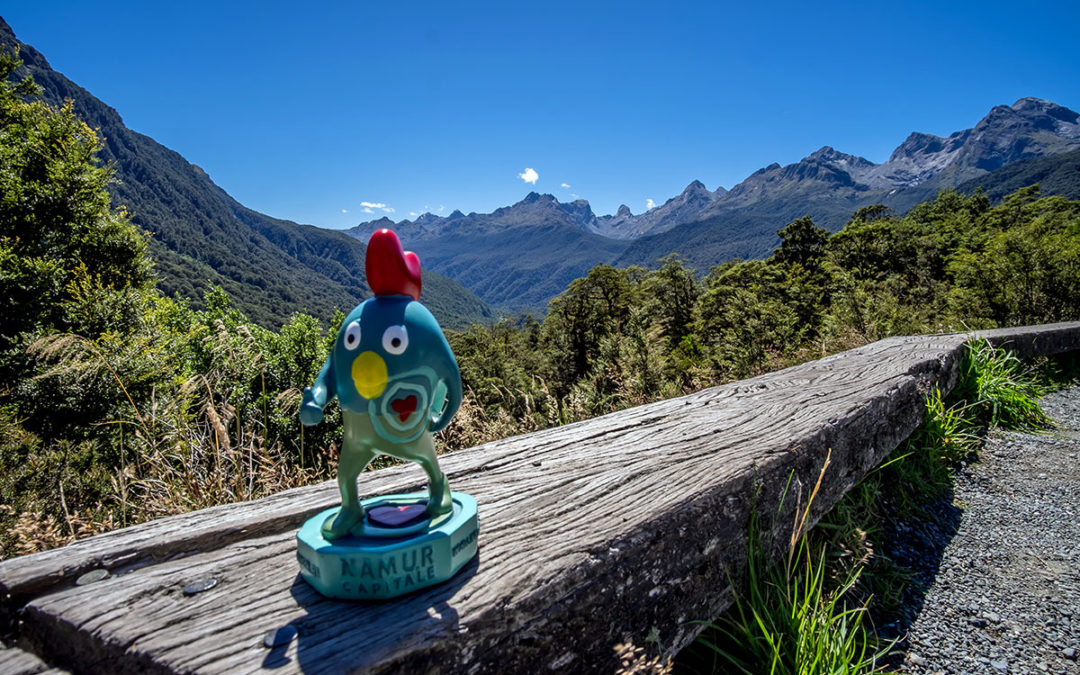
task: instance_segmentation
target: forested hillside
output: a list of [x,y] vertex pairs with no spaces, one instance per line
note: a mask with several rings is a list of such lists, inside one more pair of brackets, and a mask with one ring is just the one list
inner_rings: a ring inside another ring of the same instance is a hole
[[526,420],[528,429],[549,420],[569,421],[755,374],[889,336],[1042,323],[1080,318],[1080,203],[1059,197],[1040,198],[1037,185],[1013,193],[997,207],[982,193],[966,196],[947,191],[899,218],[880,205],[858,209],[842,231],[832,235],[808,218],[796,219],[778,232],[781,244],[768,259],[731,262],[715,267],[701,280],[676,257],[666,258],[659,270],[598,266],[555,299],[542,325],[476,327],[452,340],[468,384],[483,411],[498,410],[511,421]]
[[[277,332],[262,327],[233,305],[226,291],[211,286],[198,310],[157,290],[147,237],[108,196],[110,173],[95,160],[101,139],[67,107],[56,109],[36,98],[32,82],[10,78],[17,63],[7,53],[0,58],[0,291],[4,321],[0,330],[0,536],[5,557],[62,544],[70,539],[171,513],[264,495],[279,489],[332,477],[340,435],[339,412],[330,405],[325,423],[304,431],[297,421],[299,389],[312,381],[336,334],[341,315],[326,323],[299,313]],[[466,394],[460,413],[441,437],[442,448],[457,449],[502,436],[556,425],[751,375],[891,335],[1080,319],[1080,201],[1040,196],[1037,187],[1026,187],[994,206],[986,195],[945,191],[901,217],[878,205],[857,209],[841,232],[831,234],[808,218],[771,224],[782,242],[768,259],[725,263],[700,277],[677,257],[667,257],[659,268],[596,266],[556,296],[544,321],[505,322],[448,333],[461,367]]]
[[981,188],[995,204],[1009,194],[1029,185],[1039,184],[1043,193],[1063,196],[1072,199],[1080,199],[1080,150],[1061,154],[1024,160],[1010,164],[988,175],[968,181],[957,187],[958,192],[970,194]]

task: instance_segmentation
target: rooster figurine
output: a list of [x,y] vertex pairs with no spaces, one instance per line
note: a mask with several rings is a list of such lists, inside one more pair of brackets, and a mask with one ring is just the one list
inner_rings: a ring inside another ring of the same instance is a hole
[[301,423],[309,427],[322,421],[324,406],[337,395],[342,409],[344,428],[338,475],[342,506],[322,523],[322,533],[327,541],[361,533],[366,514],[357,494],[357,476],[380,454],[420,463],[430,479],[425,515],[433,521],[453,512],[451,492],[437,459],[432,434],[446,427],[462,401],[461,379],[456,360],[434,316],[418,302],[421,288],[420,262],[415,253],[404,251],[395,233],[385,228],[372,234],[366,254],[366,275],[374,296],[351,311],[344,321],[334,345],[313,386],[304,389],[300,413]]

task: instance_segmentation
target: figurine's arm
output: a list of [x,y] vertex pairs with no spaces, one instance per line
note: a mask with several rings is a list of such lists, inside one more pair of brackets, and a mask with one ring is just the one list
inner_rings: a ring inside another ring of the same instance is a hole
[[336,395],[333,365],[333,351],[331,351],[313,385],[304,389],[302,393],[302,402],[300,408],[300,419],[302,424],[306,426],[312,426],[319,423],[323,417],[323,410],[328,401]]
[[[444,359],[445,369],[441,378],[437,392],[442,393],[445,389],[446,402],[444,406],[438,406],[438,393],[435,397],[435,408],[433,412],[438,416],[433,416],[430,429],[432,433],[440,431],[447,426],[462,402],[462,386],[459,369],[448,344],[444,344],[445,354]],[[438,411],[438,407],[442,407],[442,413]]]

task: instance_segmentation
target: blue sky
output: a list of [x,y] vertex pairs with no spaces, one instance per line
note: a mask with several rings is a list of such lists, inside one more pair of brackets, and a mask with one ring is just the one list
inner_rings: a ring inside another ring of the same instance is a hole
[[1013,2],[771,3],[667,2],[336,2],[58,2],[35,0],[0,9],[20,39],[42,50],[52,66],[119,111],[128,126],[181,153],[242,203],[272,216],[341,229],[386,213],[396,221],[421,212],[488,211],[518,201],[531,190],[588,199],[598,214],[612,213],[624,202],[636,214],[677,194],[692,180],[729,188],[765,164],[795,162],[825,144],[882,163],[911,130],[943,135],[972,126],[993,107],[1032,95],[1080,109],[1080,9],[1075,1],[1021,5]]

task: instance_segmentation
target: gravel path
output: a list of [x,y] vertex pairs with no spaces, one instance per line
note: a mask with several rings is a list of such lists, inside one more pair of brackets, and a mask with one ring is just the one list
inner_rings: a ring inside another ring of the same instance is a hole
[[916,571],[916,582],[905,602],[905,617],[897,623],[882,627],[881,634],[904,635],[907,654],[898,661],[899,671],[913,673],[1080,673],[1080,458],[1080,386],[1044,397],[1043,408],[1060,426],[1048,435],[992,432],[981,451],[980,460],[957,474],[952,498],[933,507],[935,522],[902,524],[885,553]]

